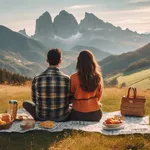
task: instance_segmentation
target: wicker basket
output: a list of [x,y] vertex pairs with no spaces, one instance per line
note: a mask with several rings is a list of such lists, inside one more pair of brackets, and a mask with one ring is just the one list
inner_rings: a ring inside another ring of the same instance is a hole
[[[121,107],[120,106],[121,113],[122,115],[137,116],[141,116],[141,117],[145,115],[145,106],[146,98],[143,96],[137,96],[137,92],[136,88],[131,87],[128,89],[128,93],[127,96],[123,96],[122,98]],[[129,95],[131,94],[131,89],[133,92],[133,96]]]

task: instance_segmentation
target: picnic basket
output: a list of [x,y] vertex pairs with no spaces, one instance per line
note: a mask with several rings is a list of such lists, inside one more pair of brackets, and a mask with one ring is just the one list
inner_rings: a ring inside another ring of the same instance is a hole
[[[128,92],[127,96],[123,96],[122,98],[120,110],[122,115],[136,116],[140,116],[141,117],[145,115],[145,106],[146,98],[143,96],[137,96],[137,89],[132,87],[131,86],[128,90]],[[131,96],[131,91],[133,92],[133,96]]]

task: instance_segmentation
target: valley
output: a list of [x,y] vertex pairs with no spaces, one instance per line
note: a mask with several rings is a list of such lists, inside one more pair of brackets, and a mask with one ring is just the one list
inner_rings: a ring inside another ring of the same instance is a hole
[[[121,27],[117,27],[110,23],[104,21],[100,19],[92,13],[85,12],[84,18],[78,23],[75,17],[70,13],[64,10],[62,10],[53,20],[50,13],[47,11],[45,12],[36,20],[35,33],[32,37],[28,36],[25,29],[19,31],[18,33],[13,31],[8,28],[1,25],[0,28],[0,68],[5,68],[10,71],[27,76],[32,78],[43,71],[49,66],[46,63],[46,54],[50,48],[60,48],[62,52],[62,57],[63,61],[60,67],[62,71],[70,75],[75,72],[76,64],[76,60],[78,55],[81,50],[88,49],[92,51],[100,65],[102,70],[103,77],[105,78],[113,76],[117,74],[122,74],[129,68],[131,72],[133,66],[139,69],[143,68],[145,61],[149,62],[150,48],[150,44],[146,44],[150,42],[150,34],[141,34],[132,31],[128,29],[123,30]],[[66,21],[68,19],[69,23]],[[61,23],[61,26],[58,25]],[[119,82],[121,82],[119,78]],[[147,65],[148,68],[148,62]]]

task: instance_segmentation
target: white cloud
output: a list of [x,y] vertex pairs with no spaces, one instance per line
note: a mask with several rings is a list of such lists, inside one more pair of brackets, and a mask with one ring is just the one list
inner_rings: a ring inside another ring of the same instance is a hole
[[129,3],[139,3],[150,2],[149,0],[129,0]]
[[87,8],[96,7],[96,5],[74,5],[68,8],[69,9],[80,9]]
[[134,31],[141,32],[148,32],[150,31],[149,27],[150,21],[150,16],[148,15],[146,15],[150,13],[150,6],[145,6],[147,7],[143,7],[131,10],[122,10],[108,11],[98,12],[94,12],[99,18],[103,20],[111,23],[117,26],[121,26],[123,29],[128,28]]

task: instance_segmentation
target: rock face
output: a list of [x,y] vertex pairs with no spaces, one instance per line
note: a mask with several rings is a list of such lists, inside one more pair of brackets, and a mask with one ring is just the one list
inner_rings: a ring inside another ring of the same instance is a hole
[[54,20],[54,26],[55,34],[60,37],[63,38],[67,38],[78,33],[78,25],[77,21],[73,15],[71,14],[70,14],[64,10],[63,10],[59,13],[60,14],[56,16]]
[[101,30],[99,29],[112,28],[113,26],[113,25],[109,23],[106,23],[102,20],[97,17],[93,14],[91,13],[87,13],[86,11],[85,16],[83,20],[81,20],[80,24],[80,28],[83,29],[90,29],[88,30],[93,29],[98,29]]
[[20,30],[17,32],[27,37],[30,37],[26,34],[26,30],[24,29],[22,30]]
[[36,26],[35,35],[33,35],[37,37],[44,36],[50,36],[54,34],[53,26],[52,19],[49,13],[49,12],[46,11],[46,12],[41,15],[36,21]]

